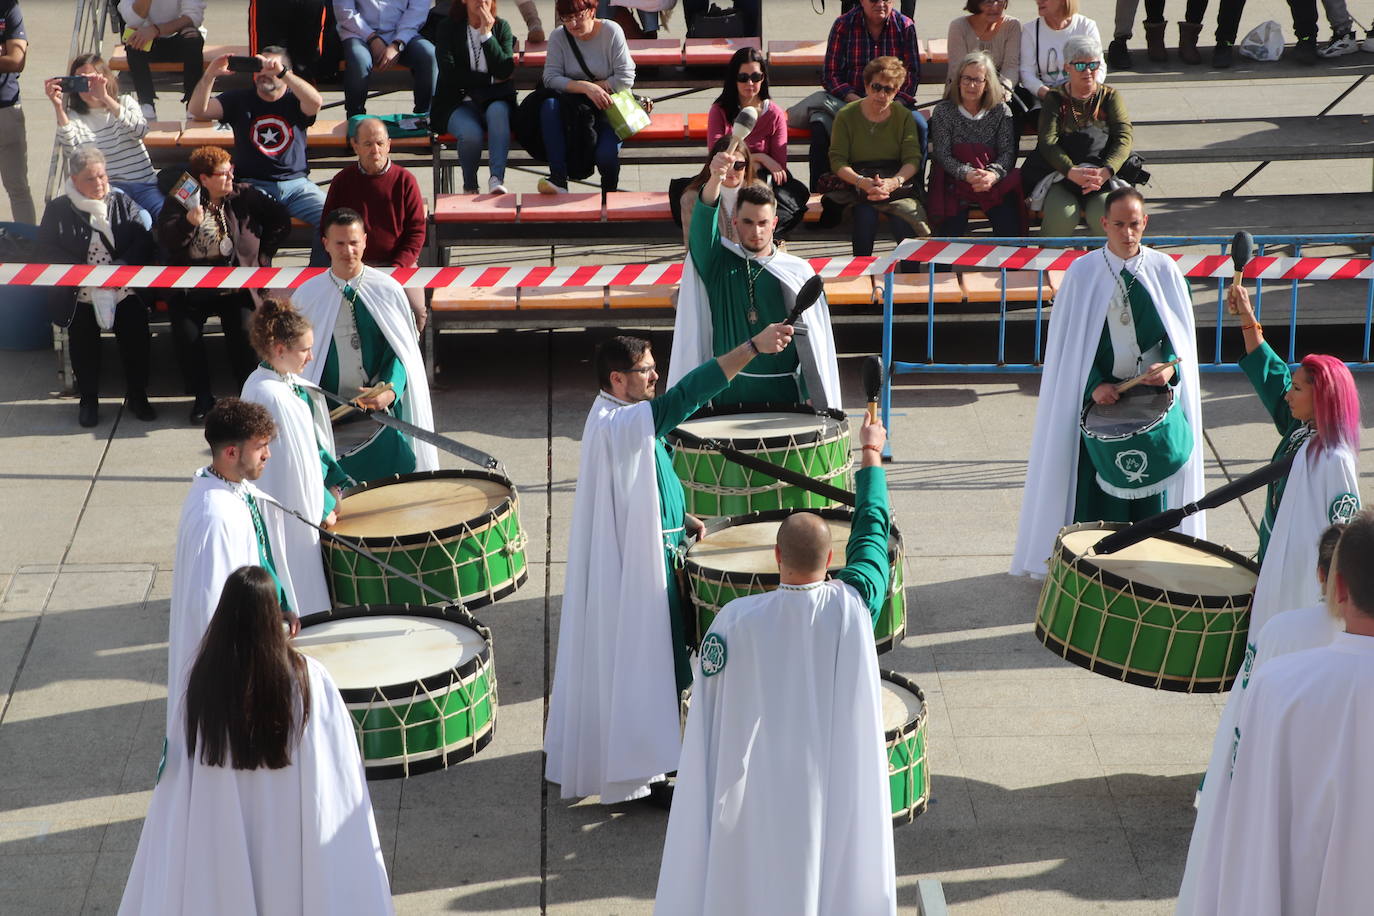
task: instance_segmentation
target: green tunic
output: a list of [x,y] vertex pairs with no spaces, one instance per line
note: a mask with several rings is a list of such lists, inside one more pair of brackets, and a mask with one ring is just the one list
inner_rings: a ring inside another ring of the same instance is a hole
[[[387,412],[398,416],[405,394],[407,378],[404,366],[388,342],[363,301],[351,287],[345,287],[344,295],[353,305],[360,342],[362,366],[370,384],[391,383],[397,398]],[[416,466],[415,454],[408,439],[400,432],[389,427],[382,427],[367,445],[338,460],[341,469],[355,481],[364,482],[415,471]],[[331,333],[329,347],[319,385],[326,390],[343,397],[355,397],[357,392],[340,392],[337,349]],[[351,422],[373,423],[363,417]]]
[[[321,520],[328,517],[337,505],[337,501],[331,491],[331,487],[344,487],[354,482],[331,452],[319,443],[317,438],[316,442],[322,469],[322,475],[324,483],[324,500]],[[293,392],[304,402],[311,413],[312,418],[319,419],[315,416],[316,404],[305,389],[298,385],[292,385]],[[263,363],[264,367],[271,368],[269,364]],[[335,371],[337,379],[337,366]]]
[[[1291,375],[1287,363],[1275,353],[1265,341],[1259,347],[1242,357],[1237,363],[1247,376],[1282,437],[1270,460],[1276,461],[1297,450],[1315,432],[1310,425],[1294,418],[1285,399],[1286,394],[1291,385]],[[1268,485],[1266,496],[1265,509],[1259,531],[1259,549],[1257,560],[1262,564],[1287,480],[1286,475]]]
[[885,472],[882,467],[866,467],[858,470],[855,476],[856,490],[855,509],[851,524],[851,532],[846,548],[845,567],[835,573],[834,577],[854,587],[864,601],[876,626],[881,608],[887,596],[891,571],[889,561],[890,512]]
[[[707,292],[712,324],[712,354],[718,357],[742,344],[769,324],[786,320],[788,313],[780,281],[761,264],[741,257],[720,245],[717,206],[710,206],[697,199],[691,219],[689,253]],[[791,343],[782,353],[758,355],[712,402],[716,406],[764,403],[804,403],[809,397],[800,370],[796,343]],[[753,295],[751,308],[750,283],[752,278]]]
[[283,587],[275,563],[270,543],[257,501],[251,493],[244,491],[242,495],[250,513],[259,550],[260,565],[269,572],[276,587],[277,596],[283,612],[293,612]]
[[683,598],[674,579],[674,570],[680,567],[679,550],[685,541],[684,518],[686,513],[683,487],[672,466],[672,459],[664,443],[664,436],[687,419],[726,387],[727,380],[717,361],[713,359],[686,374],[678,383],[650,401],[654,425],[655,464],[668,580],[665,584],[668,596],[676,681],[679,692],[691,684],[692,677],[689,659],[691,648],[682,605]]
[[[1096,480],[1096,470],[1080,437],[1080,443],[1074,517],[1074,522],[1095,521],[1134,522],[1165,511],[1167,507],[1167,493],[1131,500],[1123,499],[1104,492]],[[1176,356],[1157,309],[1143,284],[1136,282],[1132,285],[1133,276],[1123,268],[1120,276],[1129,289],[1129,299],[1137,343],[1142,353],[1162,344],[1161,362],[1171,361]],[[1093,390],[1104,382],[1117,383],[1124,380],[1113,375],[1114,354],[1109,327],[1104,323],[1097,350],[1090,368],[1082,405],[1090,403]],[[1177,384],[1178,377],[1176,373],[1170,384]],[[1106,321],[1114,320],[1110,314]]]

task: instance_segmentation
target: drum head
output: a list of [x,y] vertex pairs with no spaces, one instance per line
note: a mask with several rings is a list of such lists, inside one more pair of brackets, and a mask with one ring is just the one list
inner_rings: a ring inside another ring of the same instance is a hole
[[919,719],[923,704],[922,698],[901,685],[884,678],[881,683],[882,689],[882,704],[883,726],[885,733],[897,731]]
[[375,688],[410,683],[460,667],[482,652],[487,642],[476,630],[454,621],[433,617],[378,615],[329,620],[304,627],[293,642],[295,647],[323,664],[341,691]]
[[720,415],[689,420],[679,425],[687,432],[701,438],[722,440],[736,443],[775,440],[782,446],[790,439],[798,443],[813,442],[820,438],[828,439],[841,434],[841,421],[825,415],[797,412],[753,412]]
[[[778,570],[774,549],[781,520],[755,522],[731,526],[710,534],[693,545],[688,551],[687,558],[702,568],[727,573],[756,574],[777,574]],[[830,569],[835,570],[843,567],[845,550],[851,529],[849,520],[828,519],[831,535],[831,544],[834,555]]]
[[459,523],[477,518],[495,510],[511,497],[511,487],[498,481],[481,478],[437,478],[410,480],[380,486],[374,486],[348,496],[340,503],[338,525],[332,530],[346,538],[405,537],[449,528]]
[[1082,422],[1084,432],[1099,439],[1111,439],[1129,436],[1145,429],[1162,419],[1175,401],[1174,389],[1139,386],[1123,393],[1117,402],[1109,405],[1091,404],[1085,412]]
[[[1113,554],[1087,557],[1087,562],[1131,582],[1150,586],[1161,591],[1194,595],[1236,595],[1249,593],[1255,587],[1257,575],[1227,558],[1190,545],[1154,536]],[[1064,548],[1082,558],[1094,544],[1112,533],[1114,529],[1094,527],[1064,532],[1061,537]]]

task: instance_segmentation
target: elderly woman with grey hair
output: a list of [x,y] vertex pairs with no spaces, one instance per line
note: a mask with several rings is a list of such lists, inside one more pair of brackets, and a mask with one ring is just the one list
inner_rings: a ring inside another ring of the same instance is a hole
[[[94,265],[154,263],[156,251],[149,215],[130,196],[110,186],[104,154],[94,146],[82,146],[67,155],[69,177],[63,193],[49,201],[39,229],[39,243],[50,263]],[[53,323],[67,328],[71,359],[80,398],[79,423],[87,428],[97,424],[101,329],[114,331],[121,354],[126,382],[126,402],[134,416],[147,422],[157,416],[145,396],[149,372],[148,310],[137,291],[128,288],[52,287],[49,302]]]
[[1070,39],[1064,46],[1064,59],[1069,82],[1045,95],[1041,112],[1038,145],[1022,166],[1022,180],[1030,199],[1031,210],[1042,210],[1041,236],[1070,235],[1078,225],[1080,213],[1086,216],[1089,228],[1095,230],[1104,212],[1105,199],[1110,191],[1130,184],[1135,176],[1126,168],[1132,152],[1132,126],[1123,101],[1117,90],[1101,84],[1099,76],[1104,67],[1100,42],[1081,36]]

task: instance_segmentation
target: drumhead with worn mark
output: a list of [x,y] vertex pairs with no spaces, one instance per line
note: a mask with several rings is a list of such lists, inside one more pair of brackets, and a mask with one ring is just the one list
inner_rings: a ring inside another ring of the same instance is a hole
[[[774,549],[781,521],[763,521],[731,526],[710,534],[690,548],[687,555],[689,559],[704,568],[726,572],[751,574],[768,573],[777,574],[778,570]],[[845,551],[851,528],[848,520],[828,519],[834,554],[830,570],[843,568]]]
[[478,632],[460,623],[432,617],[377,615],[323,621],[303,629],[293,642],[295,647],[323,664],[341,690],[372,688],[412,682],[442,673],[468,662],[482,651],[486,643]]
[[[1114,554],[1085,557],[1087,562],[1130,581],[1165,591],[1195,595],[1233,595],[1249,593],[1255,586],[1258,576],[1224,557],[1191,546],[1157,538],[1149,538]],[[1083,557],[1092,546],[1111,533],[1112,529],[1094,528],[1067,532],[1061,535],[1063,546],[1079,557]]]
[[348,496],[339,504],[339,521],[333,531],[343,536],[360,538],[404,536],[440,530],[483,515],[495,509],[511,497],[511,489],[500,482],[478,478],[450,479],[438,478],[408,481],[373,487]]
[[701,438],[728,440],[745,439],[761,439],[824,431],[825,436],[838,432],[839,424],[829,417],[799,413],[759,413],[732,414],[688,420],[680,425],[682,429]]
[[922,702],[920,697],[903,687],[884,678],[881,682],[882,690],[882,705],[883,727],[885,732],[892,732],[917,720],[921,714]]

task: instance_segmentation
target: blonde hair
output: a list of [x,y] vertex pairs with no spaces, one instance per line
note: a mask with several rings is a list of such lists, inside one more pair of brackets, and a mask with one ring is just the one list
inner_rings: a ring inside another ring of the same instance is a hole
[[870,61],[865,67],[863,73],[865,88],[875,75],[880,73],[896,80],[899,84],[904,83],[908,72],[903,62],[895,56],[880,56]]
[[300,312],[296,311],[289,300],[282,298],[266,298],[254,310],[249,330],[250,341],[254,349],[262,359],[271,361],[275,344],[290,346],[312,328],[311,324]]
[[1006,94],[999,77],[995,63],[987,52],[982,50],[975,50],[966,55],[952,72],[943,98],[957,104],[960,100],[959,82],[967,68],[973,65],[981,66],[984,71],[985,82],[980,103],[980,110],[985,111],[993,109],[1004,102]]

